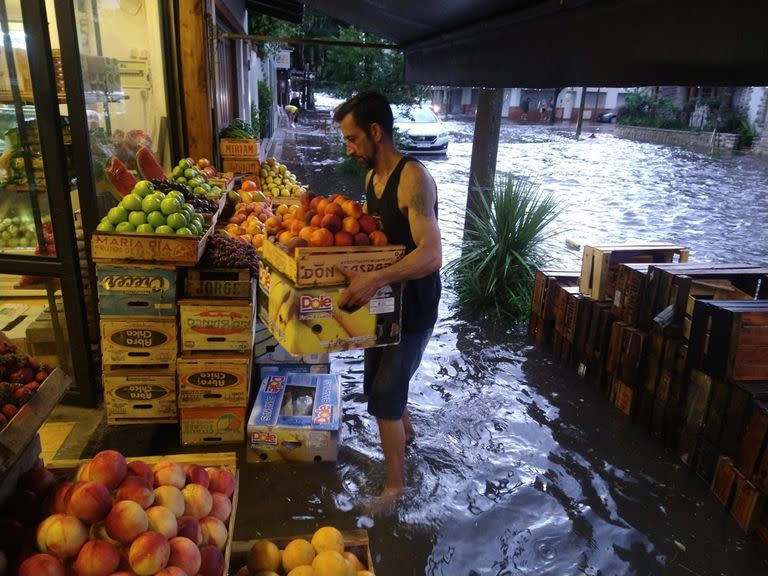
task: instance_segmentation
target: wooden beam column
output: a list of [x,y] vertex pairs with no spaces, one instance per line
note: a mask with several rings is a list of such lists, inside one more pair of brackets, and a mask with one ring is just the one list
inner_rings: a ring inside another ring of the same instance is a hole
[[484,194],[490,194],[494,183],[498,150],[503,93],[503,89],[493,88],[483,89],[480,92],[475,124],[466,211],[464,237],[467,238],[467,231],[471,225],[469,213],[478,213],[481,205],[479,198]]

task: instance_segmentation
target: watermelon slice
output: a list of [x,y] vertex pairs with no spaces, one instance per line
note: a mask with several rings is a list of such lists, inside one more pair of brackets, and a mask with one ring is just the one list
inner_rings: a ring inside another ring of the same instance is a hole
[[107,178],[121,196],[126,196],[131,193],[137,181],[136,177],[128,170],[124,163],[115,156],[111,156],[108,160],[106,166],[105,171]]
[[143,178],[148,180],[152,179],[163,180],[167,179],[167,178],[162,167],[157,160],[150,148],[143,146],[139,146],[136,155],[136,160],[138,169]]

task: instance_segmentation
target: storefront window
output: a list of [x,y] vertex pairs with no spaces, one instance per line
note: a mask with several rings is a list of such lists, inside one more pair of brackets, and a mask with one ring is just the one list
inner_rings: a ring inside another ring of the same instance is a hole
[[159,0],[80,0],[75,3],[77,28],[90,137],[91,151],[100,218],[131,188],[125,190],[126,171],[139,178],[148,156],[139,153],[144,148],[149,149],[168,172],[171,163],[169,137]]

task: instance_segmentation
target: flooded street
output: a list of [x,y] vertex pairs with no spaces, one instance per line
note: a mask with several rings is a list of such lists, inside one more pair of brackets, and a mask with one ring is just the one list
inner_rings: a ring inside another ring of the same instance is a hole
[[[362,388],[362,352],[333,354],[332,370],[343,378],[345,414],[342,449],[337,466],[249,465],[247,482],[254,482],[253,506],[241,504],[238,526],[258,526],[266,536],[310,533],[321,524],[368,528],[377,576],[558,575],[755,575],[768,573],[768,546],[744,536],[708,493],[708,486],[611,405],[602,395],[529,343],[521,326],[493,328],[459,314],[446,277],[440,317],[412,386],[409,405],[412,421],[420,436],[406,454],[408,493],[400,508],[375,516],[366,506],[380,492],[384,471],[375,421],[367,414]],[[691,262],[768,263],[768,165],[745,155],[720,160],[692,152],[618,139],[602,132],[577,142],[559,128],[502,124],[497,170],[533,175],[566,205],[557,225],[562,231],[546,245],[553,266],[578,270],[582,255],[565,247],[566,237],[581,244],[666,241],[691,247]],[[473,130],[471,122],[445,122],[452,138],[447,158],[424,159],[438,185],[445,264],[457,255],[463,227]],[[275,155],[317,193],[362,196],[361,181],[337,175],[334,159],[342,149],[334,134],[301,126],[276,143]],[[237,533],[237,538],[254,538],[259,535]],[[241,494],[251,488],[241,481]]]

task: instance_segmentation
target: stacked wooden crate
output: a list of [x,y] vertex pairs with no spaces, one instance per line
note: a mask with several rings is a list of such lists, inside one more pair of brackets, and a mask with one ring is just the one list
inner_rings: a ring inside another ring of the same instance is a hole
[[177,336],[177,270],[175,266],[116,261],[98,263],[96,267],[98,289],[105,406],[108,424],[123,424],[177,422],[176,376]]
[[225,172],[241,173],[258,176],[260,171],[259,152],[259,142],[255,139],[244,139],[222,138],[219,142],[220,144],[219,149],[222,160],[222,170]]
[[243,441],[247,413],[254,343],[256,304],[256,286],[248,269],[216,269],[195,268],[188,270],[185,282],[185,298],[179,301],[181,353],[178,359],[178,374],[181,440],[184,445],[199,445],[239,443]]

